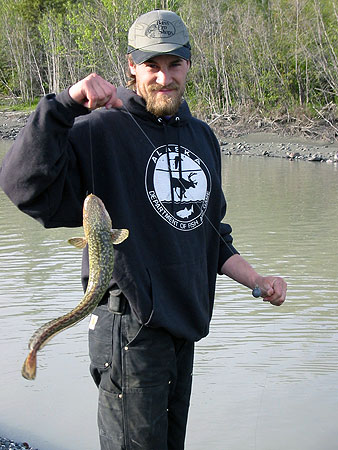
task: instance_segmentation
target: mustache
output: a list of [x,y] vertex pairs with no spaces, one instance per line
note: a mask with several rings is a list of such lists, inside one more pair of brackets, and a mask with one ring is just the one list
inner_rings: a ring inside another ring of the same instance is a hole
[[164,89],[179,90],[179,85],[176,83],[174,82],[167,85],[160,85],[156,83],[153,84],[149,86],[149,91],[152,92],[156,92],[161,90]]

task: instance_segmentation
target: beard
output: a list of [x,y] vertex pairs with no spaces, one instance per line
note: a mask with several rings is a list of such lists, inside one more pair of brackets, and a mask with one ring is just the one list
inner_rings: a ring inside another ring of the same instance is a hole
[[165,87],[174,90],[170,95],[162,94],[158,95],[157,92],[164,88],[164,86],[156,84],[152,84],[147,86],[138,86],[138,90],[139,90],[146,103],[146,107],[147,111],[158,117],[167,116],[171,116],[175,114],[178,110],[181,104],[184,90],[184,86],[182,87],[176,83],[172,83]]

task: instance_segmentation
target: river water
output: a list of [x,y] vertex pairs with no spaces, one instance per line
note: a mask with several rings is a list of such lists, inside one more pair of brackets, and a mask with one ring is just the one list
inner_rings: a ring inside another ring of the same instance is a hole
[[[338,239],[338,168],[334,165],[270,158],[251,158],[243,156],[223,156],[224,189],[228,202],[227,220],[233,227],[234,244],[261,274],[279,274],[285,277],[289,285],[287,302],[279,309],[252,297],[249,290],[224,277],[218,278],[215,309],[210,335],[197,344],[192,398],[187,437],[187,450],[336,450],[338,446]],[[80,271],[81,252],[68,245],[67,238],[83,234],[81,229],[65,229],[45,230],[37,222],[18,211],[0,190],[0,348],[2,364],[0,379],[0,434],[18,440],[24,440],[40,450],[98,450],[96,419],[97,393],[88,371],[87,341],[88,319],[59,335],[39,353],[37,379],[32,382],[22,379],[20,372],[22,363],[27,354],[27,343],[34,330],[46,321],[61,314],[75,306],[81,298]],[[0,142],[0,160],[8,146],[7,142]]]

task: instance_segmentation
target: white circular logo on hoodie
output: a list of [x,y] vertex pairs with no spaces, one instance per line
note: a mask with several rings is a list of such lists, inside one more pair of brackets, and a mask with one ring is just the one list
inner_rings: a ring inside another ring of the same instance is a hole
[[152,205],[158,214],[173,227],[181,231],[190,231],[196,228],[202,224],[205,211],[207,210],[211,188],[211,179],[209,171],[207,167],[201,159],[185,147],[170,144],[167,146],[161,146],[154,150],[147,164],[145,181],[147,194]]

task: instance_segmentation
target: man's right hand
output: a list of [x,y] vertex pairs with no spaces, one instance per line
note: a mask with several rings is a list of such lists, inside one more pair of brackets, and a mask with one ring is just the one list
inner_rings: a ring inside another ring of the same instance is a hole
[[69,94],[75,101],[92,110],[102,107],[109,109],[113,107],[122,107],[123,105],[122,101],[117,96],[116,87],[95,73],[93,73],[70,87]]

